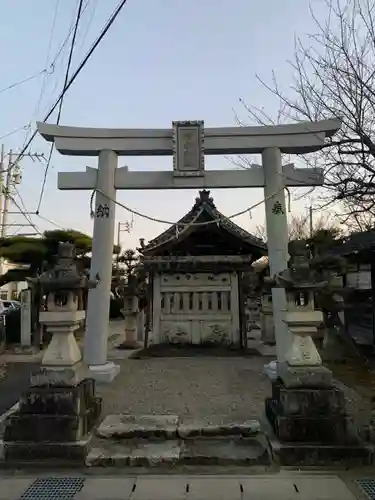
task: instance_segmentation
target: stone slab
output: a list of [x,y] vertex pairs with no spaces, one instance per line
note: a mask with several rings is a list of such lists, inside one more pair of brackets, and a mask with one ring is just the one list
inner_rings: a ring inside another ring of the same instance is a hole
[[[263,478],[255,477],[257,478],[242,478],[241,481],[243,492],[241,500],[300,500],[299,496],[295,489],[293,480],[286,478],[278,478],[267,476]],[[337,497],[335,500],[339,500]]]
[[360,444],[356,446],[344,445],[301,444],[297,443],[290,444],[286,443],[282,443],[276,438],[270,439],[269,442],[274,461],[280,465],[297,467],[308,466],[337,466],[342,467],[371,465],[373,462],[373,448],[364,444]]
[[16,466],[52,465],[63,465],[67,466],[76,465],[84,465],[90,448],[91,436],[80,441],[69,443],[51,443],[15,442],[8,442],[4,443],[4,463],[7,467]]
[[123,500],[129,498],[131,494],[136,481],[136,478],[115,478],[117,477],[105,478],[87,478],[81,491],[74,496],[74,500],[101,500],[109,498],[112,500]]
[[181,450],[180,463],[191,465],[266,465],[270,464],[270,458],[265,444],[258,439],[248,438],[249,439],[231,440],[209,439],[187,440],[182,443]]
[[241,481],[236,478],[222,478],[218,477],[212,478],[206,477],[196,478],[197,477],[189,479],[188,484],[187,500],[242,500]]
[[228,416],[213,416],[208,419],[203,420],[192,417],[183,417],[180,422],[177,428],[177,435],[183,439],[221,437],[230,436],[238,436],[249,437],[257,435],[260,431],[260,423],[258,419],[241,420]]
[[5,428],[4,437],[4,442],[21,441],[27,441],[37,443],[50,441],[55,443],[76,441],[81,438],[82,427],[81,423],[83,419],[77,415],[45,415],[16,413],[8,417]]
[[12,478],[1,478],[0,483],[0,500],[19,500],[27,488],[33,483],[34,479],[32,478],[17,478],[16,480]]
[[180,457],[181,446],[178,441],[168,440],[170,441],[158,442],[139,442],[133,448],[132,447],[129,466],[160,466],[165,465],[172,466],[178,462]]
[[180,478],[165,478],[140,477],[137,480],[135,489],[131,496],[131,500],[186,500],[187,495],[186,490],[187,481]]
[[345,443],[349,441],[348,430],[350,427],[350,418],[340,415],[332,415],[329,417],[322,416],[309,418],[304,416],[276,416],[277,435],[282,442],[320,443],[329,444]]
[[336,477],[302,478],[294,477],[293,482],[298,492],[298,500],[355,500],[356,499],[340,478]]
[[261,422],[262,428],[267,437],[273,460],[277,465],[298,467],[309,466],[353,466],[372,465],[374,457],[374,447],[360,441],[352,445],[324,445],[317,443],[305,444],[307,443],[282,443],[275,434],[271,424],[265,415]]
[[100,443],[102,446],[93,448],[87,456],[86,463],[87,467],[106,467],[111,466],[116,467],[139,466],[171,466],[179,460],[181,447],[179,442],[173,440],[156,442],[138,441],[121,441],[113,442],[105,440]]
[[309,417],[316,416],[344,415],[346,411],[345,395],[342,391],[336,388],[322,388],[318,389],[308,388],[285,388],[280,381],[272,382],[272,399],[276,400],[280,403],[279,413],[286,416],[296,415]]
[[306,366],[302,367],[292,366],[284,362],[279,362],[277,368],[277,375],[282,380],[285,387],[288,388],[295,388],[306,387],[317,388],[332,387],[333,381],[333,376],[331,371],[327,368],[323,366]]
[[132,438],[149,439],[175,439],[177,434],[177,426],[179,421],[179,417],[175,415],[135,415],[120,414],[116,415],[108,415],[99,426],[96,432],[100,438],[109,439],[128,439]]
[[91,404],[93,398],[95,398],[95,382],[91,379],[85,379],[77,385],[60,387],[40,386],[32,386],[21,396],[20,403],[20,412],[29,414],[74,415],[84,413]]

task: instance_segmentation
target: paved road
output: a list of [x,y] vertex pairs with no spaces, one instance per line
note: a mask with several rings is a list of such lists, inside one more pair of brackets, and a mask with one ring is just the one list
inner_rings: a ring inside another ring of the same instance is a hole
[[67,500],[200,500],[355,500],[363,498],[353,482],[347,486],[338,476],[317,475],[305,476],[298,473],[287,475],[283,474],[256,476],[150,476],[85,477],[77,475],[73,477],[24,477],[0,478],[0,500],[10,500],[48,498],[63,498]]
[[23,391],[27,389],[29,384],[30,374],[33,371],[38,367],[38,363],[31,363],[23,362],[21,363],[9,363],[7,366],[7,372],[5,378],[0,381],[0,415],[2,414],[18,402]]

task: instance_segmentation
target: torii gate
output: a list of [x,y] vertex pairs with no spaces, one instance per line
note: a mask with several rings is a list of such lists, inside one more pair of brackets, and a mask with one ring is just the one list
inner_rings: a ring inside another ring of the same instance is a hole
[[[204,129],[203,121],[187,122],[173,122],[172,129],[106,129],[60,126],[43,123],[37,123],[39,133],[49,142],[54,142],[57,150],[63,155],[88,156],[99,156],[98,169],[87,168],[86,172],[59,172],[58,177],[58,188],[62,190],[96,190],[91,269],[91,277],[99,273],[101,281],[97,288],[90,290],[88,299],[87,326],[84,342],[84,359],[92,372],[93,377],[101,381],[111,381],[118,372],[118,368],[107,360],[108,323],[114,235],[116,190],[226,188],[264,187],[270,270],[272,275],[285,269],[288,261],[288,238],[284,186],[315,186],[323,184],[323,173],[321,169],[295,169],[292,164],[282,167],[281,153],[304,154],[320,150],[324,145],[327,138],[332,136],[341,128],[341,121],[334,119],[324,121],[272,126],[213,128]],[[262,167],[257,166],[244,170],[204,170],[204,155],[250,154],[257,153],[262,155]],[[283,319],[286,309],[285,289],[276,288],[272,290],[277,352],[278,360],[283,360],[291,338]],[[127,167],[117,168],[118,156],[162,156],[173,155],[174,167],[172,171],[129,171]]]

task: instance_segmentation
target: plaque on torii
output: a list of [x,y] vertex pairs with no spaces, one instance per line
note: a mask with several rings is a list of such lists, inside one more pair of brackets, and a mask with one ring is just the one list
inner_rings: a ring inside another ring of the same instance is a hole
[[174,176],[204,176],[204,121],[172,121],[173,133],[173,168]]

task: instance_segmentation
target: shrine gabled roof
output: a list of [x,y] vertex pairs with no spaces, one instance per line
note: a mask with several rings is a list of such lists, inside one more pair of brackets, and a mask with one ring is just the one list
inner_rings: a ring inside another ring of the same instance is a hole
[[258,249],[262,253],[266,253],[267,249],[267,245],[260,239],[251,234],[236,224],[231,220],[222,214],[216,207],[208,189],[199,192],[199,197],[196,198],[195,203],[190,211],[175,224],[171,226],[165,231],[154,239],[150,240],[148,244],[139,249],[142,254],[146,254],[155,250],[165,244],[175,241],[179,234],[183,237],[183,233],[187,233],[194,229],[194,222],[200,221],[204,214],[208,214],[208,219],[217,221],[217,225],[234,236],[240,239],[246,243]]

